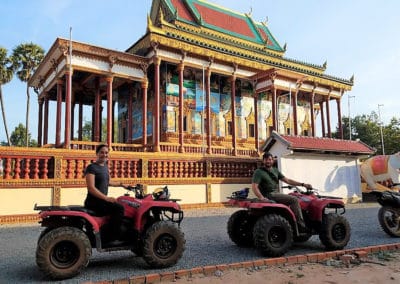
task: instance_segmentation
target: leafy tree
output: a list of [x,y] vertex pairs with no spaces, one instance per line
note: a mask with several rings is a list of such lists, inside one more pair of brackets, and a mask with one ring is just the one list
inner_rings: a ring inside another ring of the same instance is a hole
[[[26,114],[26,129],[25,138],[29,137],[28,133],[29,131],[29,110],[30,104],[29,81],[36,69],[44,57],[44,49],[41,47],[33,43],[26,43],[18,45],[15,49],[14,47],[11,58],[14,71],[18,78],[23,82],[27,82],[26,93],[27,97]],[[28,140],[26,140],[24,145],[28,146]]]
[[[92,121],[88,120],[85,120],[82,129],[82,141],[92,141]],[[107,140],[107,119],[103,117],[102,121],[101,132],[101,138],[100,140],[104,142]],[[114,141],[118,141],[118,133],[119,132],[115,131],[114,136]],[[118,122],[116,119],[114,122],[114,129],[118,129]]]
[[10,138],[7,125],[4,105],[2,91],[2,85],[7,83],[10,82],[13,76],[13,72],[10,58],[7,55],[7,51],[4,47],[0,47],[0,106],[1,108],[4,127],[7,139],[8,145],[12,145],[10,143]]
[[10,140],[11,140],[12,145],[18,146],[21,147],[26,145],[25,141],[28,141],[28,146],[35,147],[33,146],[38,146],[37,141],[33,139],[31,139],[31,135],[29,132],[28,137],[24,136],[26,135],[26,129],[22,123],[19,123],[19,124],[14,130],[11,134]]
[[[383,154],[381,134],[381,127],[378,114],[374,111],[367,115],[365,114],[356,116],[351,120],[352,136],[352,140],[358,139],[371,147],[375,148],[377,154]],[[385,154],[392,154],[400,151],[400,147],[397,145],[400,138],[400,119],[393,117],[388,125],[382,125],[383,142],[385,150]],[[342,117],[342,128],[343,126],[344,139],[349,139],[349,121],[348,117]],[[338,129],[333,136],[338,138]]]

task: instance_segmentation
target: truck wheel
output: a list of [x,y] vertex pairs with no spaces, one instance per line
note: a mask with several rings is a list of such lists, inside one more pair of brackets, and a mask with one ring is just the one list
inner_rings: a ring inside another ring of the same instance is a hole
[[286,253],[291,246],[293,242],[293,234],[292,229],[289,223],[283,216],[275,214],[269,214],[263,216],[259,218],[255,224],[253,233],[254,237],[254,246],[258,249],[264,254],[268,256],[275,257],[280,256]]
[[79,229],[72,227],[59,227],[42,236],[39,241],[36,252],[36,262],[40,270],[48,277],[54,279],[63,279],[70,278],[80,273],[81,270],[87,266],[91,253],[91,244],[85,233]]
[[234,243],[240,247],[249,247],[253,246],[253,229],[256,219],[248,214],[248,210],[239,210],[232,214],[229,219],[227,225],[227,230],[229,237]]
[[395,208],[388,206],[384,206],[379,209],[378,216],[378,218],[380,225],[384,232],[393,237],[400,237],[400,210],[399,208]]
[[337,214],[333,213],[328,213],[330,214],[325,215],[319,236],[320,240],[327,250],[336,250],[341,249],[345,247],[349,241],[351,233],[350,227],[349,223],[346,218]]
[[143,246],[143,257],[147,264],[148,264],[152,267],[157,268],[169,267],[177,263],[182,256],[185,249],[185,242],[184,235],[180,228],[174,223],[167,221],[160,221],[153,224],[147,229]]

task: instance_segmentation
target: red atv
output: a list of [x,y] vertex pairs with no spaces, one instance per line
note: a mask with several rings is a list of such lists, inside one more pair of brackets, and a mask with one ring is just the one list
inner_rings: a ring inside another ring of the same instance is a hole
[[176,199],[169,199],[168,187],[164,187],[151,194],[143,195],[143,185],[125,188],[135,193],[135,197],[131,197],[128,192],[123,196],[118,197],[117,201],[124,206],[125,212],[122,228],[124,242],[116,246],[109,246],[104,240],[106,239],[109,216],[96,216],[96,213],[81,206],[35,206],[34,210],[40,210],[41,226],[45,228],[39,236],[36,253],[36,262],[40,270],[47,276],[53,279],[63,279],[72,277],[79,274],[81,270],[87,266],[93,248],[100,252],[104,252],[120,250],[130,250],[138,256],[142,256],[148,265],[155,268],[169,267],[177,263],[185,249],[185,241],[184,234],[179,226],[183,218],[183,213]]
[[290,186],[285,186],[282,188],[294,188],[294,192],[288,193],[298,198],[302,209],[303,215],[306,225],[306,229],[301,231],[298,229],[296,218],[292,210],[287,206],[270,200],[266,201],[261,201],[257,199],[247,199],[249,189],[247,188],[233,193],[228,202],[231,206],[246,208],[246,210],[240,210],[233,213],[228,221],[227,228],[230,239],[236,244],[241,247],[247,247],[254,246],[265,255],[273,257],[281,256],[287,252],[294,242],[305,242],[313,235],[318,234],[321,241],[327,250],[335,250],[344,248],[347,244],[350,238],[350,225],[346,218],[342,216],[345,212],[345,207],[343,202],[340,198],[334,197],[328,197],[319,195],[315,189],[308,189],[302,192],[299,188]]

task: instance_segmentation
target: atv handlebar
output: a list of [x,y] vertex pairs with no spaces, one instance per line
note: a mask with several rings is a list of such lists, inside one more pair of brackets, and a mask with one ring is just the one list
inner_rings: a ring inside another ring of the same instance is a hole
[[143,186],[142,184],[138,184],[134,186],[127,185],[129,186],[124,186],[124,188],[135,193],[135,198],[142,199],[144,198]]

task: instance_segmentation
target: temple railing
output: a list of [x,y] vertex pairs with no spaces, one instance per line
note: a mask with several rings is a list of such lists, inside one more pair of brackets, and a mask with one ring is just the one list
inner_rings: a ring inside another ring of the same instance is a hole
[[[219,179],[229,182],[226,178],[248,181],[260,160],[250,157],[237,157],[216,155],[204,153],[202,148],[191,146],[188,151],[177,155],[170,152],[160,152],[156,153],[142,152],[110,151],[109,169],[111,177],[122,181],[126,180],[133,183],[140,183],[157,184],[161,178],[162,183],[171,183],[203,181],[210,179]],[[72,150],[48,148],[0,147],[0,157],[2,168],[2,175],[0,171],[0,188],[27,187],[43,187],[55,184],[62,186],[84,186],[84,170],[95,158],[94,148],[97,144],[89,144],[91,149],[87,150],[78,149]]]

